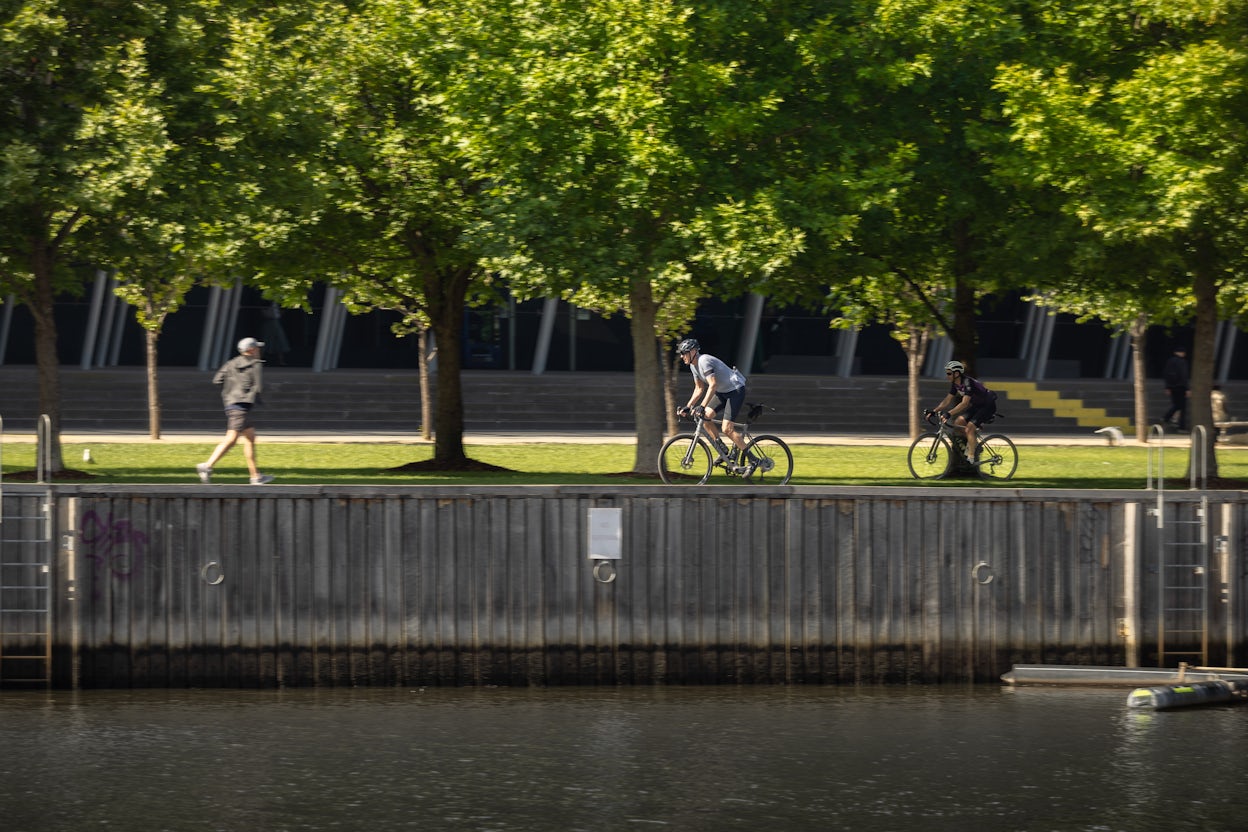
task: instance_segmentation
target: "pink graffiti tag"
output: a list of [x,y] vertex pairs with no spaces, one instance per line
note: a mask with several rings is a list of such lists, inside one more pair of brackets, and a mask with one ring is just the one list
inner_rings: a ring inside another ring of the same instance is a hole
[[80,526],[84,557],[93,562],[92,577],[92,599],[98,599],[101,594],[100,580],[102,575],[127,582],[137,571],[145,554],[148,541],[147,534],[134,528],[128,519],[114,520],[111,514],[103,521],[94,509],[82,515]]

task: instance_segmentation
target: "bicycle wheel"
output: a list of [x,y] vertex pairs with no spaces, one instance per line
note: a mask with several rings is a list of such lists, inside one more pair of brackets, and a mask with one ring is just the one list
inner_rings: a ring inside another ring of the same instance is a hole
[[978,472],[980,477],[987,480],[1009,480],[1017,470],[1018,458],[1016,448],[1009,438],[1000,434],[993,434],[980,439],[978,447]]
[[789,447],[779,438],[773,435],[758,435],[746,447],[745,458],[749,464],[757,463],[755,470],[745,478],[752,482],[779,485],[785,484],[790,480],[793,469],[793,458]]
[[938,433],[924,433],[914,440],[909,449],[908,456],[908,463],[910,471],[915,478],[923,479],[932,478],[938,479],[944,477],[949,473],[953,460],[953,450],[947,438]]
[[678,434],[670,439],[662,446],[658,458],[659,473],[664,483],[678,485],[696,485],[704,483],[709,479],[712,469],[712,454],[709,446],[692,434]]

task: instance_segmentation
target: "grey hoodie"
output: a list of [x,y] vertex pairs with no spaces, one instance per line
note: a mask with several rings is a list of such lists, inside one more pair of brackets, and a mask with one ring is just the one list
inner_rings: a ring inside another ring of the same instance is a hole
[[262,386],[262,366],[264,362],[259,358],[255,358],[240,354],[226,362],[217,372],[213,380],[215,384],[223,385],[222,392],[223,403],[227,407],[234,404],[244,404],[253,405],[259,403]]

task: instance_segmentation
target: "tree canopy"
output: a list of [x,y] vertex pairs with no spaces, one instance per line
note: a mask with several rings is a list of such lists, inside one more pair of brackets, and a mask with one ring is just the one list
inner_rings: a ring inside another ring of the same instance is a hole
[[459,378],[464,306],[500,298],[562,297],[587,308],[629,316],[636,374],[637,471],[652,470],[662,433],[665,347],[700,300],[751,293],[822,307],[842,325],[891,324],[916,370],[929,337],[942,331],[973,364],[976,303],[985,294],[1019,290],[1116,327],[1194,320],[1194,423],[1207,423],[1214,322],[1245,307],[1245,4],[1239,0],[1159,0],[1153,3],[1013,0],[818,2],[713,0],[693,6],[661,0],[320,0],[296,5],[227,0],[135,4],[108,0],[9,0],[0,3],[0,91],[0,287],[30,307],[36,320],[42,407],[58,417],[54,297],[80,287],[83,263],[111,268],[154,335],[193,281],[239,279],[288,305],[303,303],[312,282],[332,283],[353,310],[395,309],[399,331],[433,332],[438,346],[436,461],[447,466],[465,463]]

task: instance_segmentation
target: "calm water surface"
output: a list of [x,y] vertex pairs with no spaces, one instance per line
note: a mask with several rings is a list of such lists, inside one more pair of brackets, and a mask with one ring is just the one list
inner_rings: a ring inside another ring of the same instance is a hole
[[0,691],[0,831],[61,830],[650,830],[1087,830],[1228,832],[1248,829],[1248,705],[1150,713],[1126,709],[1127,690],[1004,689],[984,688],[842,688],[448,689],[29,693]]

